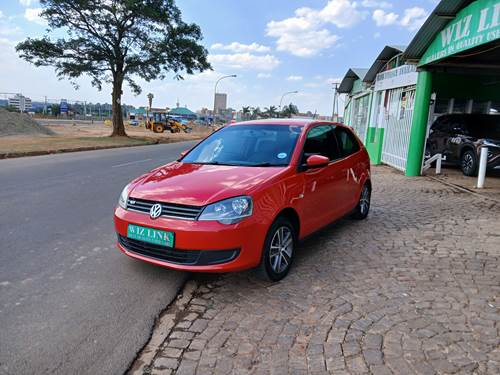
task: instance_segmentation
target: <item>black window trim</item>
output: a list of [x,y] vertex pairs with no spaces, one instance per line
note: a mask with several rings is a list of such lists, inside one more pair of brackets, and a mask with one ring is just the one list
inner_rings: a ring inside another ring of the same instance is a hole
[[306,140],[307,142],[307,137],[310,131],[318,126],[322,126],[326,125],[331,127],[334,132],[335,139],[340,150],[341,150],[337,137],[335,133],[335,128],[338,127],[343,128],[353,133],[354,139],[357,143],[359,147],[357,151],[349,155],[342,157],[338,159],[332,160],[327,165],[330,166],[346,159],[362,151],[363,147],[359,142],[358,139],[352,131],[344,125],[340,124],[325,122],[319,122],[313,124],[307,131],[304,136],[304,142],[302,145],[302,149],[300,155],[299,161],[297,164],[297,172],[303,172],[307,171],[306,165],[302,163],[304,155],[304,149]]

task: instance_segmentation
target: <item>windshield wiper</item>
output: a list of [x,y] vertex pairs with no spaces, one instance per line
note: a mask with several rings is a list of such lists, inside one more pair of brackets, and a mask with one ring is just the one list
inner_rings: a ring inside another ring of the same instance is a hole
[[250,164],[247,166],[256,167],[272,167],[285,166],[288,164],[273,164],[269,162],[265,162],[261,163],[255,164]]
[[217,161],[214,161],[210,162],[192,162],[192,164],[209,165],[213,165],[230,166],[237,166],[237,164],[223,163]]

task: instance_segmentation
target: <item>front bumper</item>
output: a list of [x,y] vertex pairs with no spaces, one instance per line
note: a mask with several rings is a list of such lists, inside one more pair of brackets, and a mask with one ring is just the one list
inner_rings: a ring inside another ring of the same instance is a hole
[[[226,225],[210,221],[196,221],[173,219],[163,217],[153,220],[146,214],[127,210],[117,207],[115,211],[115,227],[118,237],[117,245],[121,251],[130,257],[173,269],[200,272],[225,272],[238,271],[255,267],[259,264],[262,250],[267,229],[265,225],[254,217],[245,218],[242,222],[232,225]],[[144,243],[127,239],[127,229],[129,223],[167,231],[175,232],[175,245],[174,249]]]

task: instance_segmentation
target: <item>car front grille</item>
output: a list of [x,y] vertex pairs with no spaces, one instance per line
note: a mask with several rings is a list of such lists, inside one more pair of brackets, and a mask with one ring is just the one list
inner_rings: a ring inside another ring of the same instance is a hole
[[149,213],[152,206],[157,203],[161,204],[162,208],[162,216],[175,218],[189,220],[196,220],[200,214],[204,207],[168,203],[151,201],[147,200],[132,198],[130,197],[127,202],[127,209],[131,210],[150,214]]
[[176,264],[187,265],[215,265],[229,262],[235,259],[240,254],[240,249],[218,250],[184,250],[169,248],[164,246],[152,244],[118,235],[118,241],[127,251],[144,256],[149,258]]
[[126,249],[132,252],[151,258],[161,260],[172,263],[188,265],[192,265],[196,264],[200,255],[200,250],[177,250],[159,245],[151,244],[141,241],[135,240],[119,235],[118,239],[121,245]]

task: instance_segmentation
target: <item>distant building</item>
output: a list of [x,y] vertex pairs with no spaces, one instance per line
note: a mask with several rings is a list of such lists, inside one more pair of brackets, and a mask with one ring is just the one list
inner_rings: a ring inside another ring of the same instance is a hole
[[8,99],[8,105],[15,108],[19,111],[22,112],[26,112],[31,111],[32,107],[32,104],[31,99],[20,94],[16,94],[15,96]]
[[186,107],[178,107],[171,109],[168,113],[169,116],[178,117],[189,120],[194,120],[197,118],[197,114],[190,110]]
[[217,114],[227,109],[227,94],[223,93],[216,93],[215,96],[215,110]]

